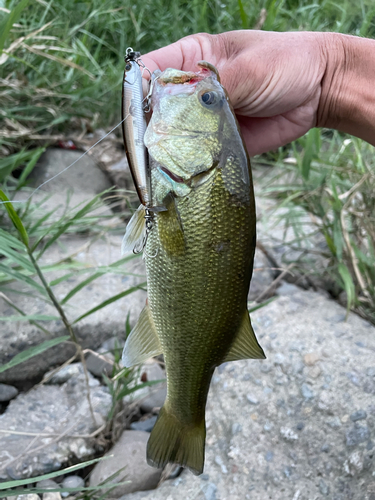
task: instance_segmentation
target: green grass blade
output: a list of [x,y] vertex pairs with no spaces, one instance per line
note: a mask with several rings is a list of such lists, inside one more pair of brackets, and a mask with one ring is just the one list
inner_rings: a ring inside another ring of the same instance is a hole
[[27,5],[29,0],[22,0],[3,20],[0,25],[0,55],[2,54],[4,47],[5,42],[14,24],[19,18],[22,12]]
[[0,316],[0,322],[7,322],[28,321],[53,321],[60,320],[61,318],[57,316],[47,315],[40,315],[36,314],[34,315],[30,315],[24,314],[24,315],[2,316]]
[[31,157],[26,166],[22,172],[19,178],[17,186],[17,190],[24,186],[28,177],[34,168],[41,155],[45,152],[46,148],[45,147],[35,148]]
[[[58,471],[42,475],[37,477],[3,482],[0,483],[0,490],[9,490],[9,489],[30,484],[44,480],[48,479],[52,479],[59,476],[71,473],[106,459],[106,456],[101,458],[93,459]],[[0,498],[4,498],[4,493],[3,496]],[[25,490],[22,491],[25,493]],[[62,491],[61,489],[58,491]]]
[[84,318],[90,315],[112,303],[138,290],[145,286],[146,286],[147,282],[144,282],[120,293],[102,302],[102,303],[95,307],[91,309],[87,312],[75,319],[72,324],[75,324]]
[[[70,339],[70,336],[63,336],[48,340],[47,340],[36,346],[34,346],[14,356],[11,361],[10,361],[4,365],[0,366],[0,373],[1,373],[35,356],[44,352],[50,348],[54,346],[58,345]],[[19,486],[22,484],[28,484],[29,483],[22,483],[14,484],[13,487]],[[4,483],[0,483],[0,490],[4,488]],[[34,482],[35,480],[30,480],[30,482]],[[53,475],[48,477],[54,477]],[[12,487],[11,485],[7,488]]]
[[111,269],[115,270],[116,267],[121,265],[133,259],[137,255],[130,255],[119,260],[102,270],[95,273],[84,280],[75,287],[62,299],[61,304],[63,305],[67,302],[77,293],[90,283],[98,278],[111,271]]
[[238,5],[239,7],[241,20],[243,29],[247,29],[248,27],[248,19],[243,5],[242,0],[238,0]]
[[29,241],[28,235],[22,223],[22,222],[10,201],[3,191],[0,188],[0,200],[6,203],[4,205],[12,222],[19,233],[24,244],[28,249]]

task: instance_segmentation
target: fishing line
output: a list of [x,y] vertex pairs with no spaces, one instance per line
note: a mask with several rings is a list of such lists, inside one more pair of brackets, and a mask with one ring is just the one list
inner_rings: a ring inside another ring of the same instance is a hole
[[86,155],[95,147],[107,137],[115,130],[129,117],[130,113],[106,134],[102,137],[85,152],[68,166],[38,186],[25,200],[21,200],[5,201],[0,202],[0,205],[8,203],[27,203],[36,192],[42,187],[58,177],[69,169],[79,161]]

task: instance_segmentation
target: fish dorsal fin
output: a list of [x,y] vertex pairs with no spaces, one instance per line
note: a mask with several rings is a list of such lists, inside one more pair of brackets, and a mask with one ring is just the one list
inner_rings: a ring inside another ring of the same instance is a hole
[[233,343],[223,362],[245,359],[265,359],[266,357],[263,350],[259,344],[252,328],[248,311],[246,310],[240,327]]
[[130,333],[125,343],[122,358],[123,367],[130,367],[141,363],[147,360],[148,358],[162,354],[162,349],[156,330],[149,306],[146,304],[140,315],[137,323]]
[[145,236],[146,228],[144,214],[145,216],[144,206],[141,204],[131,218],[127,225],[125,234],[122,242],[121,251],[122,254],[129,252],[132,252],[135,247],[140,247]]

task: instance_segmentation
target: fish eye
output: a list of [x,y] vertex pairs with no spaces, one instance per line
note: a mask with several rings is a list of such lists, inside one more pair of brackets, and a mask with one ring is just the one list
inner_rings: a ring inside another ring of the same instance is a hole
[[201,95],[202,102],[206,105],[210,105],[215,104],[216,100],[217,102],[217,97],[216,93],[212,92],[206,92]]
[[207,108],[211,109],[218,108],[216,107],[222,103],[221,95],[220,97],[217,92],[213,91],[206,91],[200,95],[200,100],[202,105]]

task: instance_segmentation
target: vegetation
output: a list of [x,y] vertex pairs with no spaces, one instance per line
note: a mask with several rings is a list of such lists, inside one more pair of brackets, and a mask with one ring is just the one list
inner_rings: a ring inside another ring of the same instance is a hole
[[[373,0],[344,1],[322,0],[152,0],[86,0],[0,0],[0,171],[1,201],[13,200],[19,191],[29,196],[28,177],[45,148],[68,134],[78,135],[118,123],[120,115],[120,91],[125,50],[129,45],[144,53],[172,42],[186,35],[202,31],[214,33],[241,28],[254,28],[279,31],[298,30],[333,31],[375,37],[375,8]],[[285,148],[257,159],[274,167],[268,177],[267,194],[277,200],[284,209],[286,227],[293,228],[295,238],[287,243],[304,251],[304,256],[319,252],[327,259],[323,272],[335,283],[331,291],[336,296],[345,290],[348,309],[353,308],[375,323],[375,247],[375,204],[374,200],[375,166],[372,147],[359,140],[336,133],[312,130],[305,137]],[[30,199],[27,204],[0,205],[0,297],[14,309],[14,316],[0,317],[0,326],[5,321],[29,321],[48,334],[47,321],[58,318],[64,322],[69,336],[47,340],[0,369],[4,370],[46,349],[56,342],[74,341],[80,358],[83,352],[75,336],[74,327],[84,317],[133,291],[132,287],[96,306],[72,321],[67,320],[64,309],[69,301],[94,280],[107,273],[126,274],[122,266],[130,258],[121,259],[106,267],[83,266],[72,256],[47,266],[41,259],[45,251],[63,235],[70,232],[84,233],[90,241],[104,236],[114,229],[104,222],[107,217],[92,214],[101,203],[99,195],[89,203],[69,210],[56,220],[51,213],[42,213],[39,203]],[[15,280],[20,282],[56,310],[51,316],[30,315],[7,297],[7,289]],[[135,388],[133,372],[120,370],[117,354],[114,374],[107,380],[114,402],[111,410],[112,426],[120,399]],[[80,284],[69,290],[64,298],[57,298],[53,290],[60,282],[68,282],[73,273],[82,276]],[[304,273],[311,273],[311,264],[306,258],[297,260],[296,266]],[[324,250],[315,248],[312,234],[323,234],[325,244]],[[21,486],[11,481],[0,487],[0,499],[7,494],[6,488]],[[60,272],[59,278],[50,279],[50,273]]]

